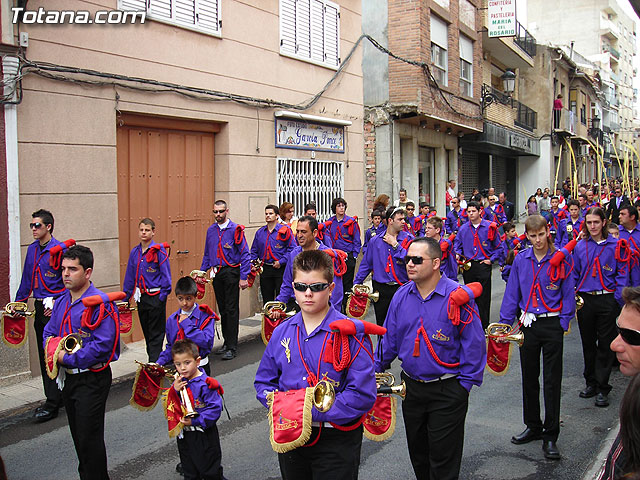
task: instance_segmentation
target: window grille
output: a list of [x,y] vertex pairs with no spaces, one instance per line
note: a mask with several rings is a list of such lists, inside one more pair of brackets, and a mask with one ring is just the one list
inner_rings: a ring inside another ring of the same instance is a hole
[[221,22],[220,17],[220,0],[118,0],[118,9],[125,11],[146,11],[148,18],[209,34],[220,35]]
[[323,222],[332,216],[331,205],[334,198],[343,197],[344,183],[343,163],[334,161],[293,159],[289,158],[278,158],[277,166],[276,191],[279,205],[286,201],[291,202],[294,206],[294,216],[299,217],[304,214],[304,208],[307,203],[315,202],[318,221]]

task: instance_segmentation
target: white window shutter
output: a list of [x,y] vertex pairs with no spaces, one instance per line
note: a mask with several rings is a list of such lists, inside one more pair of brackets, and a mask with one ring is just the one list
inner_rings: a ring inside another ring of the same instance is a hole
[[151,16],[155,18],[161,19],[165,19],[169,20],[173,18],[172,7],[172,0],[148,0],[148,11]]
[[196,25],[196,21],[195,0],[174,0],[174,20],[180,24],[185,26],[192,27]]
[[296,0],[296,54],[306,58],[311,58],[310,37],[310,0]]
[[118,10],[125,11],[146,11],[146,6],[147,0],[118,0]]
[[331,2],[326,2],[324,23],[325,53],[325,62],[329,65],[334,66],[338,66],[340,62],[339,49],[339,40],[340,36],[339,23],[339,6]]
[[325,13],[324,2],[321,0],[311,0],[311,15],[310,19],[311,33],[311,49],[310,56],[311,60],[324,63],[325,59],[325,42],[324,38],[325,34],[325,20],[324,22]]
[[280,50],[282,54],[296,55],[296,0],[280,0]]
[[219,15],[219,0],[197,0],[196,7],[196,23],[198,27],[211,32],[219,32],[220,28]]

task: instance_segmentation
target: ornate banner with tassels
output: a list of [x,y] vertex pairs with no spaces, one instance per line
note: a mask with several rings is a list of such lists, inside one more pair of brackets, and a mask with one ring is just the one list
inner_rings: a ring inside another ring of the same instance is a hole
[[131,406],[141,411],[148,411],[153,409],[159,400],[161,391],[166,390],[163,386],[164,379],[167,377],[167,372],[162,366],[155,364],[144,364],[139,362],[132,390],[132,394],[129,402]]
[[379,395],[376,399],[375,403],[371,410],[367,413],[363,423],[365,437],[373,441],[383,441],[388,439],[394,434],[396,423],[396,415],[397,403],[395,398],[390,396],[383,396]]
[[312,423],[313,388],[307,388],[283,392],[277,391],[271,392],[266,396],[269,408],[270,441],[273,451],[280,453],[284,453],[304,445],[311,437]]

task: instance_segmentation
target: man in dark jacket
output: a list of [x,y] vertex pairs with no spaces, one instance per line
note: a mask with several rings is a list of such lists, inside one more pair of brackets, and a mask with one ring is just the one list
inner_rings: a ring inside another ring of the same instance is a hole
[[507,197],[505,192],[501,192],[499,195],[499,202],[504,209],[507,221],[510,222],[514,219],[514,204],[508,201]]
[[606,211],[606,215],[609,220],[614,223],[619,224],[619,218],[620,210],[623,206],[631,204],[627,196],[622,194],[622,188],[619,186],[615,186],[615,195],[610,201],[607,207]]

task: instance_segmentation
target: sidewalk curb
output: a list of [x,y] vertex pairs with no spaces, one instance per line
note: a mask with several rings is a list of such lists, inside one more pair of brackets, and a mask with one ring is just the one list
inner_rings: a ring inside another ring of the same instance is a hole
[[599,473],[605,462],[610,449],[618,434],[620,425],[618,420],[612,428],[603,442],[602,447],[593,460],[583,476],[581,480],[596,480]]

